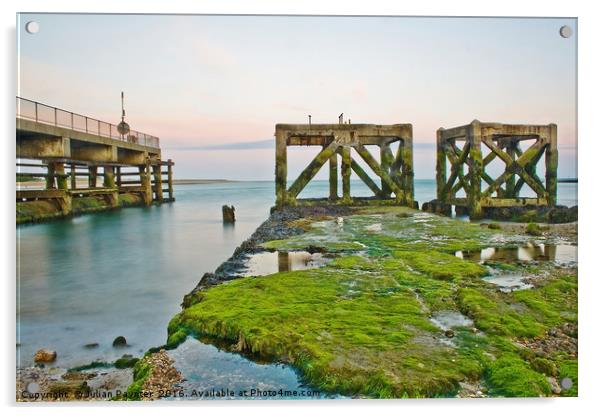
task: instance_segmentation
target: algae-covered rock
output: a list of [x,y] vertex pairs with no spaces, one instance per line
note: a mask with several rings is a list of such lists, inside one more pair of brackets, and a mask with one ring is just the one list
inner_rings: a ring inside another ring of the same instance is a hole
[[48,363],[53,362],[56,360],[57,356],[57,352],[55,351],[50,350],[46,349],[40,349],[35,353],[34,358],[34,362],[39,363]]
[[114,339],[113,344],[112,342],[113,347],[123,347],[127,346],[127,342],[125,337],[123,336],[119,336]]

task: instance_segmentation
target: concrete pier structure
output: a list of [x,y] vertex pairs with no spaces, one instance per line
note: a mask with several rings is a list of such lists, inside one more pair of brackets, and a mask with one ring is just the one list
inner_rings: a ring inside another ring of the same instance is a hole
[[[437,162],[436,166],[437,198],[434,209],[442,213],[450,214],[452,205],[467,212],[471,218],[476,219],[483,217],[483,209],[502,207],[527,206],[556,206],[558,153],[557,146],[557,128],[555,124],[543,125],[516,125],[496,123],[483,123],[475,119],[471,124],[448,129],[440,128],[437,132]],[[503,172],[496,178],[491,177],[487,168],[495,160],[500,160],[503,164]],[[537,165],[545,154],[545,180],[540,179],[537,174]],[[534,191],[536,197],[520,197],[520,191],[526,185]],[[457,197],[457,193],[463,189],[465,197]],[[529,147],[521,149],[520,143],[529,143]],[[467,174],[464,167],[468,168]]]
[[[329,168],[329,201],[344,204],[360,203],[360,198],[353,198],[351,193],[350,173],[354,172],[374,194],[373,201],[386,201],[414,207],[412,135],[412,124],[381,125],[367,124],[342,124],[277,124],[275,133],[276,145],[276,206],[297,204],[299,194],[328,160]],[[287,176],[287,150],[288,146],[316,146],[321,147],[320,151],[295,180],[288,187]],[[376,183],[352,156],[359,156],[380,180]],[[342,194],[338,193],[338,155],[341,160]],[[367,146],[379,146],[380,162],[367,150]],[[395,155],[391,148],[392,143],[400,143]]]
[[[120,195],[129,195],[147,205],[157,202],[173,202],[172,168],[174,163],[170,160],[162,161],[159,138],[132,130],[122,136],[115,125],[32,101],[17,97],[16,138],[17,178],[45,179],[44,189],[21,189],[17,191],[17,202],[22,203],[43,200],[57,203],[63,215],[71,214],[74,199],[83,198],[102,200],[103,206],[118,207]],[[87,184],[79,187],[77,177],[87,178]],[[123,180],[123,176],[134,176],[134,180]],[[37,163],[23,162],[34,159]],[[93,207],[98,204],[88,201]]]

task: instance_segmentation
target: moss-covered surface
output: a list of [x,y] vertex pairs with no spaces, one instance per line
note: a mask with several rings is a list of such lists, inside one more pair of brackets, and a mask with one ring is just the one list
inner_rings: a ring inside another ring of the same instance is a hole
[[38,201],[16,202],[16,223],[19,224],[59,218],[65,216],[54,202],[49,200],[38,200]]
[[[463,382],[485,384],[489,396],[546,396],[553,393],[548,377],[571,377],[574,386],[561,394],[577,394],[577,357],[557,350],[539,355],[524,345],[525,341],[536,341],[558,325],[577,322],[577,286],[576,269],[559,269],[541,263],[529,266],[546,275],[533,289],[506,293],[481,279],[491,268],[455,256],[455,252],[521,243],[516,236],[501,234],[499,230],[402,208],[366,207],[349,216],[302,223],[305,233],[282,240],[275,240],[262,244],[265,248],[285,251],[316,247],[340,255],[325,267],[235,280],[202,291],[201,301],[186,308],[169,323],[167,344],[173,348],[190,334],[229,342],[235,350],[265,359],[289,363],[298,369],[305,382],[324,391],[379,398],[456,396]],[[441,311],[460,312],[474,321],[474,327],[453,327],[450,335],[433,323],[432,316]],[[501,264],[511,270],[513,264]]]
[[[76,215],[104,211],[116,208],[101,197],[75,197],[72,199],[71,212],[67,213],[61,211],[57,202],[52,200],[40,200],[21,202],[16,202],[16,224],[22,224],[36,222],[41,222],[55,219],[66,218]],[[126,207],[141,206],[144,204],[140,195],[132,193],[125,193],[118,196],[117,207]]]

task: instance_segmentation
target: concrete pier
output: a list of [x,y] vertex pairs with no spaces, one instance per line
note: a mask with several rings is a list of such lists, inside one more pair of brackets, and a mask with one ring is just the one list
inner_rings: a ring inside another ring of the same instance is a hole
[[[69,215],[74,209],[73,199],[94,199],[86,201],[82,200],[75,204],[96,206],[101,205],[110,208],[119,206],[120,195],[131,195],[124,199],[139,201],[145,205],[173,201],[173,161],[161,159],[159,138],[133,130],[122,136],[115,125],[22,98],[17,98],[16,139],[17,177],[23,180],[27,178],[45,180],[45,189],[20,189],[17,193],[18,204],[31,202],[48,201],[59,207],[62,215]],[[87,179],[87,185],[78,187],[78,177]],[[27,206],[19,205],[17,209],[30,210]],[[131,175],[135,180],[123,180]],[[37,163],[25,162],[34,159]]]
[[[556,206],[558,153],[557,146],[557,128],[555,124],[543,125],[516,125],[496,123],[483,123],[475,119],[471,124],[448,129],[440,128],[437,132],[437,161],[436,165],[437,195],[435,206],[437,211],[448,214],[453,204],[462,211],[466,210],[471,218],[476,219],[483,217],[483,209],[501,207],[530,206]],[[495,159],[503,163],[503,172],[494,180],[487,168]],[[539,161],[545,154],[545,182],[538,177],[536,169]],[[536,197],[520,197],[520,191],[526,185],[534,191]],[[521,149],[520,143],[530,143],[529,147]],[[457,193],[463,191],[464,196],[458,197]],[[464,171],[465,164],[468,168],[468,175]]]
[[[412,144],[412,124],[379,125],[365,124],[278,124],[275,131],[276,145],[276,206],[295,205],[299,201],[298,196],[325,163],[329,162],[329,194],[327,199],[331,202],[346,204],[365,203],[366,199],[354,198],[351,194],[351,175],[353,171],[375,195],[369,201],[385,201],[414,207]],[[320,146],[321,150],[288,188],[287,179],[287,150],[288,146]],[[380,183],[376,183],[352,156],[351,150],[362,159],[379,179]],[[342,195],[338,195],[338,177],[337,156],[341,158]],[[380,162],[367,150],[368,146],[379,146]],[[400,143],[395,156],[390,146],[395,143]]]

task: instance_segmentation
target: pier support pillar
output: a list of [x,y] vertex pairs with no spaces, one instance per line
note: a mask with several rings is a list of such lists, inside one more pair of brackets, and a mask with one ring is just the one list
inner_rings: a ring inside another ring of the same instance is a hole
[[70,166],[70,174],[71,190],[76,190],[77,185],[76,184],[77,177],[76,174],[76,167],[74,163],[73,162]]
[[168,169],[168,189],[169,201],[171,202],[175,201],[175,199],[173,195],[173,168],[174,162],[170,159],[168,159],[168,165],[167,163]]
[[88,178],[90,188],[96,188],[97,182],[97,170],[98,170],[97,166],[89,166],[88,171],[89,169],[89,174]]
[[337,157],[336,153],[330,157],[329,162],[329,197],[330,201],[336,201],[338,197],[338,174]]
[[55,175],[56,173],[56,178],[57,188],[61,190],[67,190],[68,188],[68,184],[67,177],[65,173],[64,163],[62,162],[56,162],[54,167]]
[[154,180],[154,184],[155,200],[159,202],[163,202],[163,188],[162,181],[161,164],[159,163],[152,166],[153,170]]
[[115,179],[114,167],[112,166],[105,166],[104,169],[104,173],[103,186],[107,188],[116,188]]
[[447,179],[447,161],[445,151],[445,141],[442,136],[443,127],[437,130],[437,139],[436,162],[436,173],[437,195],[437,199],[443,203],[446,199],[446,194],[445,190]]
[[345,146],[341,148],[341,165],[342,183],[343,201],[350,204],[351,200],[350,192],[351,192],[350,186],[351,166],[351,160],[350,147]]
[[152,195],[152,190],[150,172],[150,167],[148,164],[143,166],[139,166],[139,170],[140,180],[142,189],[142,194],[143,200],[145,205],[151,205],[153,200]]
[[287,199],[287,157],[287,140],[285,134],[277,131],[276,134],[276,158],[275,175],[276,197],[276,205],[281,206],[285,204]]
[[557,138],[557,128],[556,124],[549,124],[549,143],[546,149],[545,154],[546,176],[546,190],[548,194],[548,205],[553,208],[557,202],[557,175],[558,161]]
[[47,167],[46,185],[46,189],[55,189],[55,166],[53,162],[48,162]]
[[469,161],[469,187],[470,191],[468,195],[468,204],[469,214],[471,219],[479,219],[483,217],[481,202],[481,180],[483,169],[483,164],[481,146],[481,126],[479,120],[474,120],[469,126],[467,139],[469,142],[469,150],[470,154]]

